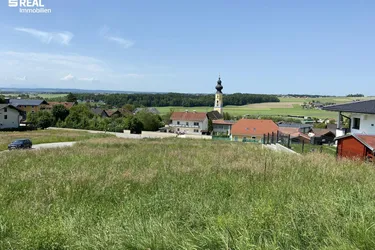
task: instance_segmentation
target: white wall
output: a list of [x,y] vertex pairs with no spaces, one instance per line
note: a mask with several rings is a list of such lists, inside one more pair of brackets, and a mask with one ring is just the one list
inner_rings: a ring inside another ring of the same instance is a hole
[[354,135],[355,133],[360,134],[362,134],[375,135],[375,115],[365,114],[354,114],[354,112],[351,116],[351,127],[353,127],[354,122],[354,118],[360,118],[360,129],[358,130],[351,128],[351,131]]
[[[201,130],[207,130],[208,128],[208,121],[207,116],[204,121],[194,121],[176,120],[172,120],[171,126],[174,130],[176,133],[178,128],[179,130],[179,132],[184,132],[190,134],[201,134]],[[193,123],[198,122],[198,126],[193,125],[195,124]],[[200,132],[195,132],[193,131],[197,129]],[[177,122],[181,122],[180,123],[178,126]],[[185,124],[188,122],[188,125]]]
[[[9,128],[18,128],[19,126],[20,116],[19,111],[16,110],[12,108],[8,107],[7,110],[7,112],[5,112],[5,109],[1,109],[0,112],[0,129]],[[4,119],[4,116],[7,115],[7,119]]]

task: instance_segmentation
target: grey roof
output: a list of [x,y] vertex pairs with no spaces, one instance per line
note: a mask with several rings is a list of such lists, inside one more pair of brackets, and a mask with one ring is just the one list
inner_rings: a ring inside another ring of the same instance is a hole
[[310,124],[294,123],[289,123],[279,122],[276,124],[280,127],[296,128],[311,128],[314,126]]
[[223,115],[221,114],[217,111],[212,111],[207,113],[207,117],[211,120],[218,120],[223,119]]
[[32,99],[9,99],[9,104],[10,104],[17,107],[18,106],[38,106],[42,104],[46,104],[48,103],[44,100]]
[[102,114],[104,110],[100,108],[91,108],[91,110],[94,114],[98,115],[102,115]]
[[147,108],[136,108],[133,113],[135,114],[141,111],[145,110],[147,112],[155,114],[160,114],[160,112],[154,107],[149,107]]
[[12,108],[20,112],[21,113],[25,112],[12,105],[8,104],[0,104],[0,110],[7,107]]
[[343,112],[358,113],[371,114],[375,114],[375,100],[368,100],[366,101],[359,101],[350,103],[334,105],[327,106],[323,107],[323,110],[332,111]]

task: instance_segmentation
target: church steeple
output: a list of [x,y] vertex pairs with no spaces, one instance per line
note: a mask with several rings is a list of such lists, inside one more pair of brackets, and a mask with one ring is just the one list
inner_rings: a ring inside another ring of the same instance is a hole
[[222,93],[223,86],[220,84],[222,83],[220,75],[219,74],[219,79],[218,79],[216,87],[217,93]]
[[215,101],[214,110],[219,112],[221,115],[223,112],[223,95],[222,90],[223,88],[221,78],[219,74],[219,79],[218,79],[216,87],[215,87],[217,91],[215,97]]

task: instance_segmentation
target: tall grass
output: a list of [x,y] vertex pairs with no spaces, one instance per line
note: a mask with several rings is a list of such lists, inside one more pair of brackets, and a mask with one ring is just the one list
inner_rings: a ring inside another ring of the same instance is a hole
[[350,161],[335,161],[334,157],[322,154],[311,154],[304,156],[288,155],[265,151],[255,145],[223,142],[178,140],[148,140],[134,141],[112,138],[90,140],[70,148],[23,152],[11,152],[0,155],[0,249],[375,249],[375,171],[371,165]]

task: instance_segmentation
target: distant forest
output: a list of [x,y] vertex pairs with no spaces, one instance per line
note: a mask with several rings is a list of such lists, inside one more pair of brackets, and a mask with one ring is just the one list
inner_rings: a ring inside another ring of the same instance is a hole
[[[183,94],[177,93],[155,94],[88,94],[76,94],[74,94],[78,100],[87,101],[93,101],[97,102],[102,101],[109,105],[116,107],[121,107],[126,104],[131,104],[135,106],[155,107],[176,106],[186,107],[209,106],[214,106],[215,96],[214,94]],[[234,93],[236,94],[232,94],[224,95],[224,101],[225,105],[236,105],[236,106],[256,103],[273,102],[280,102],[279,98],[273,95],[251,94]]]

